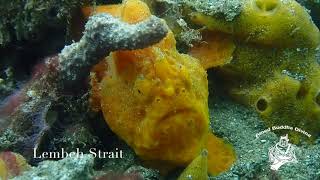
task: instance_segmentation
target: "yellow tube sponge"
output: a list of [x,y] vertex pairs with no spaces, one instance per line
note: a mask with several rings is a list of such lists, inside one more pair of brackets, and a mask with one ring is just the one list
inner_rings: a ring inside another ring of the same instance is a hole
[[[222,81],[221,85],[226,89],[233,98],[242,103],[254,108],[266,122],[268,126],[287,125],[302,129],[310,134],[311,138],[302,133],[295,133],[285,132],[295,137],[295,142],[306,138],[311,141],[315,139],[319,136],[320,124],[320,69],[318,56],[320,41],[320,35],[319,30],[313,23],[310,16],[303,7],[293,0],[249,0],[244,1],[243,8],[240,14],[231,21],[227,21],[223,19],[196,13],[192,17],[194,22],[205,25],[211,31],[211,36],[222,33],[233,42],[235,47],[230,56],[233,60],[216,68],[217,74]],[[204,58],[211,64],[223,61],[223,57],[218,61],[203,53],[194,54],[195,57]],[[226,41],[218,41],[214,37],[203,39],[210,44],[217,44],[221,43],[220,47],[227,47]],[[190,54],[196,50],[200,52],[208,52],[205,47],[198,49],[192,49]],[[218,52],[211,51],[214,57]],[[228,48],[224,48],[222,52],[228,50]]]
[[196,23],[202,25],[206,25],[207,28],[214,31],[220,31],[235,36],[243,41],[277,47],[315,47],[319,44],[320,40],[319,30],[312,21],[310,16],[305,8],[304,8],[294,0],[288,0],[284,1],[280,0],[246,0],[244,2],[243,9],[239,16],[232,21],[226,21],[221,18],[211,16],[207,16],[200,13],[193,13],[191,19]]

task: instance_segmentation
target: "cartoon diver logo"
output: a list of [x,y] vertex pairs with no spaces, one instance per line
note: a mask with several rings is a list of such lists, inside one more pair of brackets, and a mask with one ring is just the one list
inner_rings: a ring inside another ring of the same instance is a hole
[[287,163],[296,163],[298,162],[296,157],[295,154],[295,148],[290,142],[289,144],[288,134],[284,135],[286,136],[281,136],[279,142],[277,142],[275,146],[271,147],[269,150],[269,160],[271,164],[271,169],[276,171],[277,170],[283,165]]

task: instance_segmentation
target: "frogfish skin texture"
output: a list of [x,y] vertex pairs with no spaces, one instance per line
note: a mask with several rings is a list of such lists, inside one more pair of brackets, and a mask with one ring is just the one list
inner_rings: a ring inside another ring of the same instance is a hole
[[[231,147],[212,134],[209,129],[208,98],[208,84],[206,72],[200,64],[198,60],[188,55],[180,54],[175,47],[176,43],[172,32],[169,32],[166,38],[156,45],[141,50],[127,51],[117,51],[113,53],[93,68],[91,75],[92,92],[91,98],[93,107],[97,110],[101,109],[107,124],[115,133],[133,148],[137,155],[146,160],[160,161],[179,166],[189,164],[204,148],[208,148],[208,169],[210,173],[217,174],[228,169],[234,160],[234,153]],[[123,3],[118,11],[113,9],[112,12],[122,12],[121,15],[114,13],[130,24],[151,16],[148,8],[142,1],[132,0]],[[127,13],[134,14],[127,17]]]

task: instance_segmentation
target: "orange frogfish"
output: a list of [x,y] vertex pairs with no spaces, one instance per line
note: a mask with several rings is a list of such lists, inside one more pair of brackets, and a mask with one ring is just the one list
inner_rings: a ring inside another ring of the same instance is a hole
[[[184,166],[190,163],[204,148],[208,149],[208,171],[214,175],[229,169],[235,159],[235,155],[231,146],[212,134],[209,127],[208,100],[208,82],[206,72],[197,59],[185,54],[180,54],[176,49],[176,42],[173,33],[169,32],[165,38],[157,44],[144,49],[131,51],[117,51],[112,53],[93,68],[91,75],[91,103],[94,110],[102,110],[106,122],[114,133],[121,138],[134,149],[135,153],[144,160],[166,163],[177,166]],[[96,8],[96,13],[107,12],[129,23],[136,23],[150,17],[150,11],[146,4],[138,0],[127,0],[120,5],[102,6]],[[91,8],[83,8],[84,14],[88,15]]]

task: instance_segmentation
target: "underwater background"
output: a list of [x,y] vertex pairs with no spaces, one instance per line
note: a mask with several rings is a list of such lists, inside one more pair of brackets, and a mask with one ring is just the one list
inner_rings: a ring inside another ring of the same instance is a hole
[[1,0],[0,8],[0,179],[47,179],[152,180],[259,179],[320,179],[320,25],[320,0],[114,0],[10,0]]

